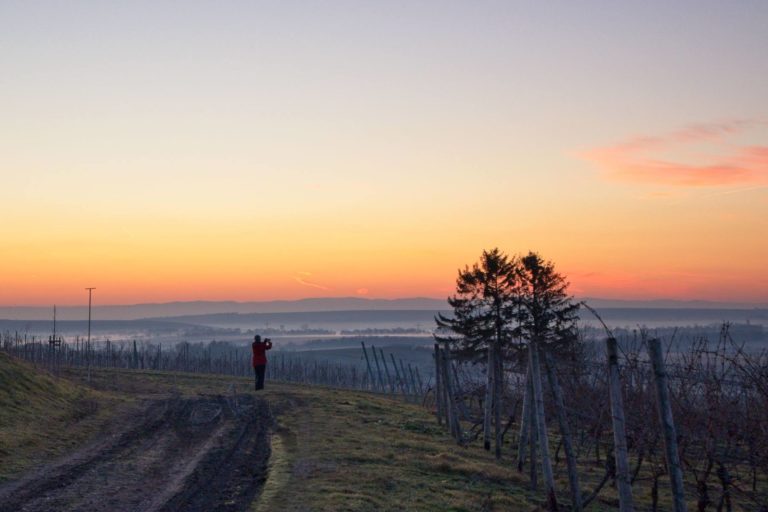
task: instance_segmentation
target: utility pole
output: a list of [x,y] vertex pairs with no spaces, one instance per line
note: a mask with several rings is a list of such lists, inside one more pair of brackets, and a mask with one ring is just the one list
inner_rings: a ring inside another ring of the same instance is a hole
[[88,323],[87,346],[86,350],[87,366],[87,380],[89,384],[91,381],[91,360],[90,355],[91,345],[90,341],[91,333],[91,315],[92,295],[92,291],[96,288],[92,287],[85,288],[89,293],[88,316]]
[[59,366],[58,355],[59,349],[62,343],[62,338],[56,332],[56,304],[53,307],[53,334],[49,338],[49,361],[51,369],[58,378],[59,375]]

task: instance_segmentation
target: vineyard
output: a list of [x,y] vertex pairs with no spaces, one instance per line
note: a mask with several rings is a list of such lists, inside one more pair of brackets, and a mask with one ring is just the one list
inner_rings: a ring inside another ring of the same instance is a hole
[[[726,324],[718,340],[671,340],[664,344],[642,332],[630,339],[608,338],[604,344],[585,344],[580,353],[561,357],[547,351],[538,365],[546,376],[546,389],[536,389],[529,350],[509,354],[504,363],[501,400],[493,405],[493,439],[497,458],[507,459],[521,472],[528,471],[531,489],[541,489],[539,477],[544,477],[544,489],[554,488],[556,492],[547,496],[549,510],[563,508],[562,494],[569,496],[565,510],[582,510],[595,500],[608,496],[622,510],[686,510],[690,504],[700,511],[768,511],[768,352],[747,352],[730,335]],[[486,394],[485,369],[453,359],[450,347],[435,346],[438,371],[434,404],[438,421],[446,425],[459,445],[468,445],[482,437]],[[592,474],[599,469],[603,474],[589,489],[579,483],[585,472]],[[554,484],[558,472],[567,475],[569,484],[566,492]],[[549,420],[556,428],[546,428]]]
[[[685,510],[690,504],[700,511],[768,510],[768,353],[746,351],[724,325],[718,340],[673,338],[664,343],[645,332],[622,338],[580,342],[578,350],[560,354],[549,350],[533,355],[526,345],[504,353],[498,365],[498,399],[492,399],[490,416],[485,414],[488,403],[487,364],[463,360],[449,343],[435,343],[435,372],[422,376],[417,368],[375,347],[361,346],[361,366],[330,361],[307,361],[289,353],[275,353],[268,366],[269,380],[369,391],[421,404],[435,414],[436,421],[446,428],[459,446],[481,443],[501,461],[528,475],[530,489],[543,493],[549,510],[583,510],[596,501],[613,503],[622,510]],[[62,368],[112,368],[252,376],[248,348],[213,342],[206,345],[181,343],[170,349],[147,343],[94,343],[90,347],[80,339],[56,346],[45,341],[7,332],[2,338],[2,349],[55,374]]]
[[[207,344],[182,342],[170,347],[146,342],[112,342],[108,340],[90,343],[78,337],[74,342],[52,343],[48,340],[22,334],[5,332],[2,336],[0,347],[8,353],[55,373],[61,368],[110,368],[199,373],[253,377],[250,346],[213,341]],[[415,402],[425,393],[429,382],[423,381],[418,369],[380,348],[372,347],[366,348],[363,343],[363,354],[368,355],[382,373],[376,376],[362,365],[344,364],[327,360],[308,359],[287,351],[271,353],[266,376],[268,380],[309,384],[340,388],[389,392]]]

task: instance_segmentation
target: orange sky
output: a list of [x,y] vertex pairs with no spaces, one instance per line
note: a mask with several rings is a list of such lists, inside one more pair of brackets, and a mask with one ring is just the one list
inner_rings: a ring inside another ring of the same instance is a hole
[[644,5],[529,6],[420,4],[415,6],[333,2],[310,8],[286,2],[276,6],[233,3],[228,9],[196,4],[183,12],[149,2],[95,9],[79,2],[45,8],[22,2],[0,6],[0,230],[5,246],[0,256],[0,305],[82,304],[86,286],[96,286],[95,300],[101,304],[188,300],[260,300],[325,296],[444,297],[451,293],[457,270],[494,246],[512,254],[537,250],[568,275],[576,295],[612,298],[660,298],[768,302],[768,63],[761,51],[768,45],[765,4],[737,9],[715,2],[707,9],[686,10],[686,27]]

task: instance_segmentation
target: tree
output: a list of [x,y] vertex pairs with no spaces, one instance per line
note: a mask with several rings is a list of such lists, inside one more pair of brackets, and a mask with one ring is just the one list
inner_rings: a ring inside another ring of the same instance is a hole
[[518,260],[509,257],[496,248],[489,251],[484,251],[478,263],[459,271],[456,283],[456,294],[447,299],[454,311],[453,318],[439,314],[436,318],[438,333],[434,338],[453,348],[457,357],[474,362],[487,361],[487,377],[483,428],[485,449],[490,450],[492,412],[496,412],[496,455],[500,458],[501,449],[500,422],[499,418],[501,386],[503,376],[501,356],[502,347],[510,342],[515,336],[515,325],[518,288]]
[[[539,439],[549,510],[558,510],[553,473],[549,456],[547,427],[544,411],[543,392],[539,356],[541,350],[567,349],[572,347],[577,339],[578,305],[567,292],[568,284],[564,276],[556,272],[552,263],[544,260],[536,253],[531,252],[521,259],[517,269],[520,291],[520,307],[516,309],[521,334],[528,339],[529,371],[532,380],[533,396],[530,402],[534,410],[535,426]],[[580,496],[577,478],[571,479],[573,496]],[[569,467],[575,467],[575,461],[569,460]]]
[[[436,317],[438,330],[434,338],[451,348],[455,357],[475,363],[486,361],[487,375],[483,428],[485,448],[489,450],[492,422],[496,427],[496,456],[500,457],[501,438],[500,431],[500,401],[503,377],[503,357],[528,356],[528,378],[532,382],[531,394],[528,398],[535,420],[530,429],[536,429],[539,440],[546,436],[539,352],[544,349],[575,353],[577,336],[578,306],[567,293],[568,284],[564,276],[556,272],[552,263],[544,260],[534,252],[522,257],[510,257],[496,249],[484,251],[479,261],[472,266],[459,270],[455,294],[447,300],[454,310],[452,318],[441,314]],[[543,467],[553,506],[556,506],[552,473],[545,442],[540,441]]]
[[527,256],[521,258],[517,270],[517,279],[520,289],[520,306],[516,311],[521,335],[531,342],[537,343],[541,349],[546,348],[552,350],[572,350],[578,337],[577,327],[579,304],[574,302],[567,290],[569,284],[564,276],[556,272],[552,262],[543,260],[537,253],[529,252]]

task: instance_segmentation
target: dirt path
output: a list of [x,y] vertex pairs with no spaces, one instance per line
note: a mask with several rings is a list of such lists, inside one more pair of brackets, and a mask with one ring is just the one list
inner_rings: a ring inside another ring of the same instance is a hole
[[249,396],[216,397],[178,398],[152,401],[118,433],[107,437],[53,464],[19,480],[0,486],[0,512],[98,511],[245,511],[263,487],[270,452],[269,429],[272,421],[267,403]]

